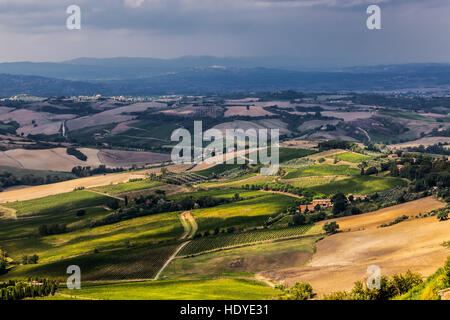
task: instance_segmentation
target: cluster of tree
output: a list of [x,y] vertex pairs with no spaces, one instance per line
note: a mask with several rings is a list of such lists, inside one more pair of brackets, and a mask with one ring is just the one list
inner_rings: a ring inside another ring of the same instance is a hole
[[53,224],[49,225],[43,224],[44,225],[40,225],[38,229],[38,232],[40,236],[44,236],[58,234],[66,233],[67,231],[67,226],[64,224]]
[[232,234],[230,233],[241,232],[245,230],[243,229],[237,229],[234,227],[229,227],[225,229],[221,229],[217,227],[211,232],[208,230],[202,233],[197,233],[194,235],[194,239],[200,238],[202,237],[206,237],[218,235],[220,233],[227,233]]
[[406,220],[408,220],[408,216],[404,215],[399,217],[398,217],[394,220],[388,223],[381,224],[380,227],[382,228],[394,225]]
[[378,174],[379,171],[378,170],[376,167],[370,167],[365,170],[363,166],[361,169],[361,175],[369,175]]
[[426,147],[422,145],[421,145],[417,147],[408,147],[407,150],[411,152],[427,153],[431,154],[450,155],[450,150],[444,147],[448,144],[439,143],[437,144]]
[[39,256],[35,254],[33,255],[29,255],[31,256],[26,255],[22,256],[22,263],[23,265],[32,264],[37,264],[39,259]]
[[86,177],[99,174],[109,173],[122,172],[126,170],[123,168],[108,168],[104,165],[101,165],[97,168],[92,168],[89,166],[84,167],[80,166],[75,167],[72,169],[72,173],[78,177]]
[[35,280],[31,280],[27,282],[11,280],[5,283],[0,283],[0,300],[19,300],[27,298],[41,297],[50,295],[54,295],[58,287],[57,282],[45,279],[37,279]]
[[333,293],[324,297],[325,300],[388,300],[400,295],[406,293],[414,287],[422,283],[422,278],[420,274],[414,273],[409,271],[405,274],[397,274],[391,277],[383,276],[380,277],[379,289],[373,287],[369,288],[367,285],[360,281],[356,282],[354,287],[350,292],[342,291]]
[[278,287],[282,290],[282,294],[279,295],[278,299],[281,300],[306,300],[310,299],[314,297],[313,289],[311,285],[308,283],[301,283],[297,282],[292,288]]
[[71,155],[82,161],[85,161],[89,158],[86,155],[77,149],[73,147],[70,147],[66,149],[67,154],[70,155]]
[[5,274],[7,271],[8,262],[7,259],[7,252],[1,249],[0,250],[0,275]]
[[437,219],[440,221],[444,221],[448,220],[448,209],[443,209],[445,210],[440,210],[437,215]]
[[409,179],[409,180],[413,181],[412,191],[416,192],[428,190],[432,189],[433,187],[444,188],[450,188],[450,162],[445,159],[438,159],[434,161],[431,157],[422,155],[404,154],[400,159],[399,163],[403,165],[400,169],[393,165],[390,167],[390,175]]
[[1,171],[0,174],[0,192],[5,188],[21,185],[38,185],[49,184],[67,180],[71,179],[71,176],[61,175],[48,175],[45,177],[40,176],[36,176],[32,174],[27,174],[20,176],[14,175],[13,173],[5,171]]
[[15,135],[18,128],[20,128],[20,124],[19,123],[15,121],[11,121],[7,122],[0,121],[0,134],[6,134],[4,135],[11,134]]
[[351,149],[357,145],[353,142],[336,140],[330,140],[328,141],[323,141],[318,144],[318,147],[320,151],[322,151],[334,149]]
[[333,234],[338,232],[339,226],[335,221],[327,223],[323,226],[323,230],[328,234]]

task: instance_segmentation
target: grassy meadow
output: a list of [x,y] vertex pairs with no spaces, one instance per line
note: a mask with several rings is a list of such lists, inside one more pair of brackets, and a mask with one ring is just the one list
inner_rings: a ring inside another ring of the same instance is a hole
[[73,192],[58,194],[36,199],[19,202],[15,202],[4,204],[3,206],[16,210],[17,216],[41,214],[60,212],[68,211],[81,208],[85,208],[107,204],[111,199],[110,197],[83,190],[73,191]]
[[113,300],[117,299],[134,300],[262,300],[275,297],[282,292],[254,280],[242,279],[225,279],[199,280],[174,280],[149,282],[95,283],[86,284],[81,290],[76,291],[65,289],[61,290],[61,293],[71,295],[94,299],[100,299]]

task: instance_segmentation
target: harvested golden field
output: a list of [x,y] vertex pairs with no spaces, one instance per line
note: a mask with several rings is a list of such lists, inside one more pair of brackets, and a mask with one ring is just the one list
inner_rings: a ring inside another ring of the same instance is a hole
[[[421,199],[378,210],[373,212],[355,216],[352,216],[329,220],[338,222],[341,231],[345,231],[349,230],[351,231],[370,228],[375,228],[384,223],[388,223],[403,215],[411,216],[415,216],[421,213],[426,213],[438,208],[444,207],[445,203],[437,200],[433,197],[427,197]],[[325,224],[325,220],[318,224],[321,225]]]
[[0,166],[9,166],[17,168],[23,168],[37,170],[48,170],[70,172],[74,166],[88,166],[97,167],[102,164],[97,155],[99,150],[84,148],[78,149],[88,157],[87,161],[82,161],[73,156],[67,154],[66,148],[56,148],[54,149],[31,150],[21,149],[16,149],[0,152]]
[[[0,193],[0,203],[29,200],[62,193],[70,192],[77,188],[83,187],[88,188],[103,186],[107,185],[127,182],[131,179],[147,178],[147,173],[158,173],[162,170],[159,168],[152,169],[130,172],[115,173],[95,176],[60,182],[52,184],[29,187],[16,190],[7,191]],[[176,172],[182,172],[186,170],[186,165],[181,165],[177,166],[171,166],[167,167],[169,171]]]
[[55,171],[70,172],[74,166],[86,166],[97,167],[103,164],[108,167],[121,167],[130,168],[133,164],[140,165],[159,163],[165,162],[170,160],[170,155],[150,152],[142,152],[115,150],[102,150],[87,148],[77,149],[87,156],[87,161],[82,161],[66,153],[66,148],[55,148],[53,149],[30,150],[24,149],[14,149],[0,152],[0,166],[8,166],[18,168],[23,168],[37,170],[50,170]]
[[296,281],[309,282],[319,296],[331,292],[351,289],[356,281],[368,278],[367,267],[371,265],[380,266],[382,275],[391,275],[395,273],[403,273],[409,270],[427,276],[435,272],[445,261],[450,254],[450,251],[441,245],[444,241],[448,241],[450,236],[450,221],[440,222],[434,217],[408,220],[386,228],[376,228],[382,223],[393,220],[400,215],[404,214],[411,215],[445,206],[432,198],[426,198],[420,200],[401,205],[367,214],[348,218],[337,219],[338,224],[344,229],[349,228],[353,230],[360,228],[366,228],[359,231],[343,232],[328,237],[317,243],[317,250],[312,259],[306,266],[265,272],[264,275],[278,281],[283,281],[292,286]]

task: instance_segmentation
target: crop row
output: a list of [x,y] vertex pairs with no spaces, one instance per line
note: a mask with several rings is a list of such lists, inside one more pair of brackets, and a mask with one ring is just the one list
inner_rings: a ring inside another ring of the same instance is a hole
[[215,236],[204,237],[204,238],[194,240],[189,243],[179,252],[178,256],[186,256],[231,247],[274,240],[288,238],[294,238],[305,234],[311,227],[311,225],[304,225],[306,226],[301,226],[279,229],[270,229],[256,230],[242,233],[222,234]]

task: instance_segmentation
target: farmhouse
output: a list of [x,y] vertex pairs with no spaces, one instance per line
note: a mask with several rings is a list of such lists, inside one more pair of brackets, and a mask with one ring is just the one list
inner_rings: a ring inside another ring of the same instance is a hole
[[317,205],[318,205],[322,208],[328,208],[333,206],[333,205],[330,199],[314,199],[311,204],[304,205],[300,205],[299,208],[300,213],[304,213],[306,211],[310,212],[314,212]]

